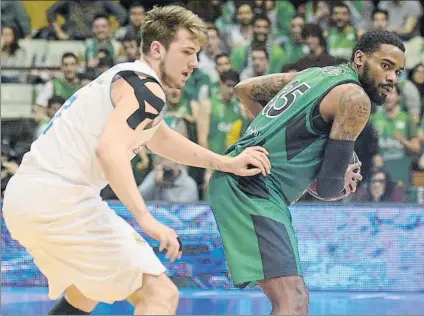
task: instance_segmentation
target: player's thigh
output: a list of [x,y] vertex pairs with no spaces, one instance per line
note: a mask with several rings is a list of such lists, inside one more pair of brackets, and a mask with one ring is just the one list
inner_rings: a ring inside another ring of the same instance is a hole
[[128,296],[127,300],[134,306],[138,305],[139,303],[147,300],[150,301],[164,301],[174,305],[178,303],[179,295],[178,289],[171,279],[164,273],[161,274],[156,276],[156,275],[143,274],[143,281],[141,287]]
[[94,309],[98,303],[98,302],[88,298],[74,285],[70,285],[65,291],[66,300],[74,307],[84,311],[90,311],[94,310]]
[[228,265],[234,282],[238,285],[242,285],[264,279],[277,277],[301,275],[301,269],[297,241],[291,220],[290,212],[286,206],[278,206],[266,199],[252,198],[248,196],[236,186],[229,176],[218,176],[213,176],[210,186],[210,202],[220,233],[223,243]]

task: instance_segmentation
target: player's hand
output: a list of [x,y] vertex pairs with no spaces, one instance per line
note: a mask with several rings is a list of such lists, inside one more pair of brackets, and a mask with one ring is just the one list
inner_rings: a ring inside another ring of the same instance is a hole
[[182,255],[182,252],[180,248],[180,244],[177,238],[177,233],[172,229],[162,224],[155,219],[150,213],[146,212],[139,221],[140,226],[145,233],[152,238],[159,241],[160,243],[159,251],[162,251],[166,249],[166,258],[169,258],[172,263],[177,259],[180,259]]
[[358,163],[351,164],[349,165],[345,174],[345,184],[344,188],[346,193],[346,197],[348,196],[352,193],[356,192],[357,186],[357,182],[362,180],[362,175],[360,174],[355,171],[359,170],[362,164],[361,162],[356,162]]
[[271,168],[271,164],[268,157],[269,154],[267,150],[262,147],[256,146],[254,147],[250,147],[246,149],[241,153],[237,156],[232,159],[230,163],[230,172],[240,176],[252,176],[261,173],[265,176],[270,174]]

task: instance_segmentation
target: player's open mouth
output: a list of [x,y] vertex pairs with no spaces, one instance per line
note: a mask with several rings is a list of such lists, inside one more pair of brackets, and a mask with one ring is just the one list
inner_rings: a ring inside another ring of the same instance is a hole
[[382,90],[386,93],[384,94],[388,94],[392,91],[393,87],[391,86],[384,86],[380,88],[382,88]]
[[189,73],[187,72],[183,72],[183,75],[186,79],[189,75]]

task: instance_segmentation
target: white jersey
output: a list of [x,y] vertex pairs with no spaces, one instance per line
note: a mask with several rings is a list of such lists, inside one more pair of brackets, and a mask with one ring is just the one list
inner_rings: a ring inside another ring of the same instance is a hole
[[[111,85],[117,74],[122,71],[131,71],[148,76],[160,81],[155,71],[148,65],[140,61],[118,64],[101,75],[94,81],[79,90],[66,101],[51,121],[42,135],[32,144],[30,152],[26,154],[20,167],[24,170],[26,168],[36,169],[57,175],[65,181],[81,185],[88,185],[100,190],[107,185],[107,181],[103,173],[95,152],[104,127],[114,108],[111,98]],[[139,150],[153,135],[157,129],[166,109],[165,105],[151,128],[140,132],[138,139],[128,154],[129,160],[133,158]]]

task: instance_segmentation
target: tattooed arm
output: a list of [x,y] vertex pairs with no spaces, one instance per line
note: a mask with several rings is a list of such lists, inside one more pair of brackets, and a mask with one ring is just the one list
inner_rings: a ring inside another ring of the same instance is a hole
[[341,93],[340,100],[335,109],[335,114],[330,135],[330,139],[341,140],[355,141],[364,128],[368,121],[371,110],[371,104],[369,98],[361,88],[355,85],[351,84],[345,86]]
[[363,90],[359,86],[352,84],[347,84],[334,88],[324,99],[320,106],[321,115],[332,120],[332,126],[324,154],[323,162],[317,178],[316,192],[322,197],[327,198],[338,197],[344,188],[346,195],[356,191],[357,180],[361,180],[362,176],[354,172],[355,169],[360,167],[360,163],[356,165],[350,164],[354,149],[354,142],[362,131],[366,124],[369,118],[371,110],[371,105],[370,100]]
[[290,81],[291,81],[297,73],[284,73],[280,74],[274,74],[256,77],[244,80],[235,86],[235,92],[246,109],[255,117],[272,98]]

